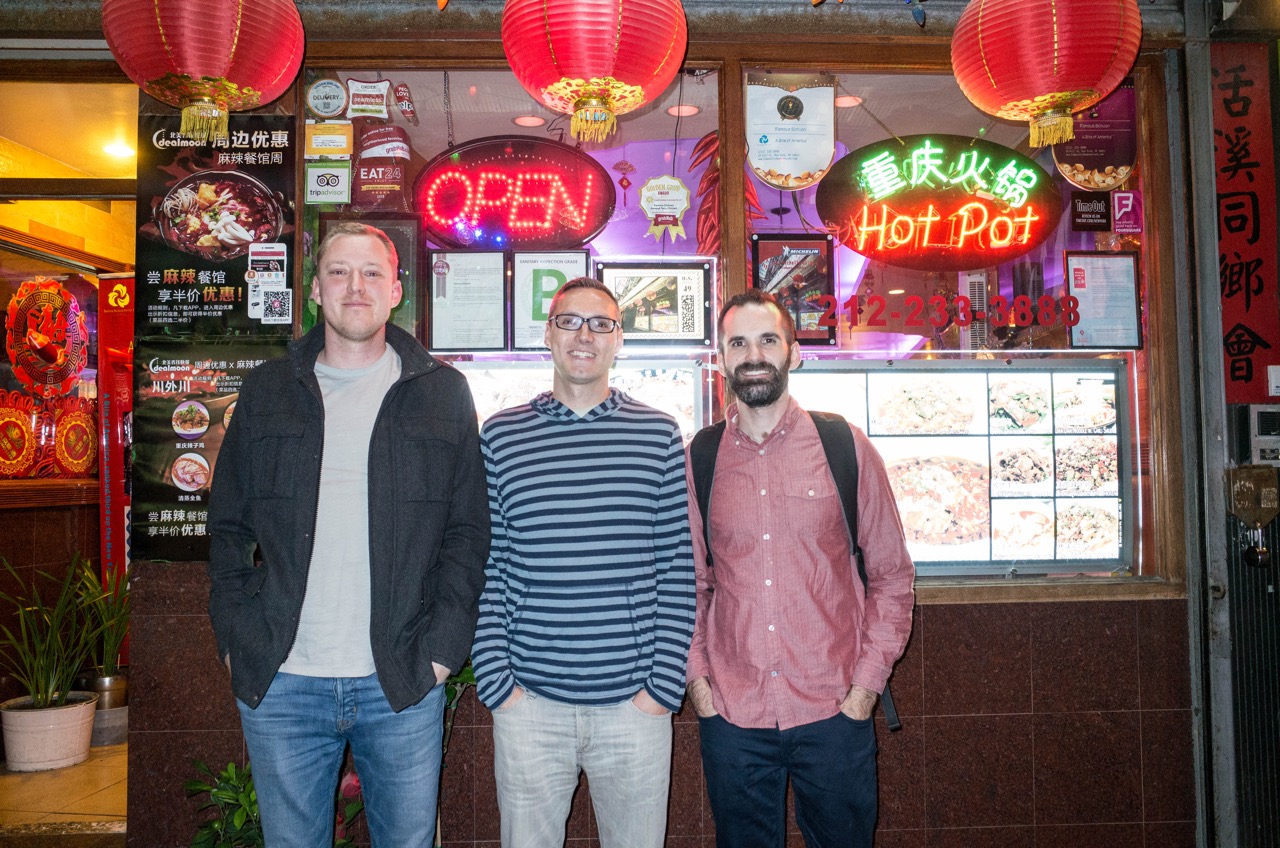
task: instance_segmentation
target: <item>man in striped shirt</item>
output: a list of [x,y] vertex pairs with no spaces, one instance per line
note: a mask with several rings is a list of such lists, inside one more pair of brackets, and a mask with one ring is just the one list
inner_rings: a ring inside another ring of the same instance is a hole
[[595,279],[579,278],[566,283],[553,299],[544,338],[554,364],[553,391],[491,417],[481,432],[494,534],[472,655],[480,699],[493,712],[495,769],[504,848],[560,848],[579,772],[587,773],[602,848],[661,848],[664,842],[671,756],[671,717],[684,695],[684,667],[694,623],[694,582],[681,432],[672,418],[609,387],[609,370],[623,342],[618,305],[612,293]]

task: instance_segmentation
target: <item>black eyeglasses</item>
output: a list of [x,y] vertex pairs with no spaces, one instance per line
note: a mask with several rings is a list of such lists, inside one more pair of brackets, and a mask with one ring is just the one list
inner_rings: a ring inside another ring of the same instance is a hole
[[601,334],[613,332],[621,324],[618,320],[607,317],[599,316],[586,318],[578,315],[565,313],[554,316],[548,321],[560,329],[568,331],[578,331],[585,322],[591,332]]

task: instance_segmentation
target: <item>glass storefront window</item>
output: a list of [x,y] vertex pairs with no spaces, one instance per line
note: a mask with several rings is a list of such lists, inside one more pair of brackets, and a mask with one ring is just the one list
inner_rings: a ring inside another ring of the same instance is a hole
[[[354,102],[363,85],[389,92],[386,112],[349,118],[350,105],[326,119],[307,113],[314,138],[352,126],[349,160],[310,159],[312,168],[334,161],[351,162],[350,202],[305,205],[303,279],[308,286],[314,272],[310,250],[333,220],[360,219],[386,229],[397,243],[407,298],[393,320],[424,338],[421,286],[432,276],[425,264],[433,251],[588,250],[587,274],[594,274],[594,262],[628,259],[676,261],[693,256],[717,256],[720,249],[720,198],[714,149],[718,119],[718,77],[715,71],[686,69],[658,99],[617,119],[617,132],[603,142],[577,145],[569,132],[569,117],[544,109],[526,93],[509,70],[305,70],[304,101],[328,110],[322,99],[326,89]],[[496,139],[539,141],[578,150],[594,161],[607,187],[588,180],[561,153],[532,151],[519,165],[480,165],[471,156],[477,142]],[[611,208],[593,210],[601,225],[586,243],[566,241],[521,247],[518,238],[535,224],[561,229],[606,192],[613,194]],[[666,180],[663,188],[686,192],[689,205],[676,227],[657,226],[644,209],[645,186],[653,180]],[[451,161],[469,169],[452,186],[475,194],[452,205],[429,192],[420,180],[437,175]],[[315,306],[308,301],[301,320],[305,330],[316,322]],[[533,174],[553,182],[530,183]],[[401,107],[408,97],[413,113]],[[437,235],[443,228],[450,241]]]
[[[1141,348],[1145,313],[1141,223],[1142,183],[1135,90],[1131,82],[1093,110],[1080,115],[1077,144],[1069,150],[1029,150],[1027,125],[993,119],[967,102],[950,73],[797,73],[774,67],[745,70],[747,147],[745,214],[753,250],[749,284],[771,291],[794,313],[809,363],[793,376],[794,392],[805,405],[838,410],[869,433],[886,460],[913,556],[922,575],[1140,575],[1144,572],[1142,517],[1149,509],[1146,367]],[[812,159],[831,147],[823,125],[834,127],[833,162]]]

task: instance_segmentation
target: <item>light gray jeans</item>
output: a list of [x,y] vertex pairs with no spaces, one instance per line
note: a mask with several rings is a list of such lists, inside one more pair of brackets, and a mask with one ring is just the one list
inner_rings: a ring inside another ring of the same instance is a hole
[[582,770],[586,772],[602,848],[662,848],[665,839],[672,744],[672,715],[653,716],[639,710],[629,700],[609,706],[579,706],[550,700],[526,690],[524,696],[510,707],[493,712],[495,772],[501,820],[502,848],[562,848],[573,793]]

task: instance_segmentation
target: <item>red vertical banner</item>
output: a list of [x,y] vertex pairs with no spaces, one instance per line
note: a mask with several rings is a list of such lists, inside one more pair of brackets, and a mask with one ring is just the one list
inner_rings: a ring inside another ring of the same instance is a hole
[[128,547],[130,488],[131,419],[133,404],[132,357],[134,310],[134,280],[132,275],[106,275],[100,279],[99,293],[98,356],[98,383],[100,467],[100,554],[104,576],[128,566]]
[[1276,193],[1268,44],[1216,42],[1211,44],[1212,86],[1220,282],[1225,360],[1225,397],[1227,404],[1268,403],[1267,366],[1280,365],[1280,298],[1276,274],[1280,259],[1277,250]]

